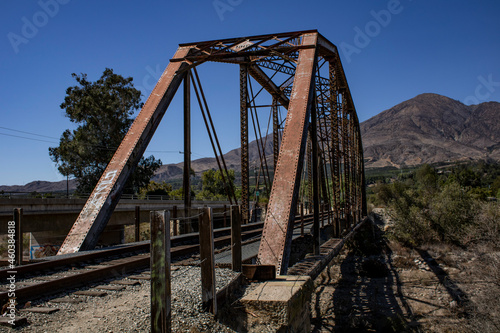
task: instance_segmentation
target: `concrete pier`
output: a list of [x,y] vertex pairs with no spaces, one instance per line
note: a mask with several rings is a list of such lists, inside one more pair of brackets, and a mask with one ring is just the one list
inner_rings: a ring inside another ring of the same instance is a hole
[[247,312],[255,316],[248,316],[247,328],[251,330],[258,327],[261,324],[267,324],[272,323],[273,326],[278,327],[277,332],[309,332],[311,327],[310,318],[310,303],[313,290],[313,280],[308,276],[279,276],[278,278],[261,284],[247,295],[241,299],[241,303],[245,308]]

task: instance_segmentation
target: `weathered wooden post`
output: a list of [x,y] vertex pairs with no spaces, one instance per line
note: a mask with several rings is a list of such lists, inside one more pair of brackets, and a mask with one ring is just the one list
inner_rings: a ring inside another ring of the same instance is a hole
[[300,205],[300,210],[301,224],[300,228],[301,232],[301,236],[304,236],[304,205],[302,202]]
[[223,206],[223,227],[227,227],[228,226],[227,223],[227,211],[226,213],[227,207],[225,203]]
[[216,291],[214,251],[213,232],[213,220],[212,209],[208,207],[204,207],[199,217],[199,230],[201,270],[202,296],[202,306],[205,311],[209,311],[215,315],[217,312]]
[[177,218],[178,216],[177,210],[177,206],[175,205],[174,204],[172,211],[173,226],[172,228],[173,230],[172,235],[174,235],[175,236],[180,234],[178,222]]
[[170,212],[166,211],[152,211],[150,216],[151,220],[151,310],[151,332],[158,333],[171,332],[171,272],[170,265],[171,261],[170,252]]
[[140,240],[140,206],[135,206],[135,242],[139,242]]
[[232,270],[237,272],[241,272],[242,268],[242,250],[241,227],[241,207],[236,205],[230,206],[231,222],[231,240]]
[[22,225],[22,221],[23,209],[21,208],[17,208],[15,209],[14,210],[14,229],[15,235],[14,233],[15,245],[14,249],[15,261],[15,265],[17,266],[22,265],[23,257],[23,242]]

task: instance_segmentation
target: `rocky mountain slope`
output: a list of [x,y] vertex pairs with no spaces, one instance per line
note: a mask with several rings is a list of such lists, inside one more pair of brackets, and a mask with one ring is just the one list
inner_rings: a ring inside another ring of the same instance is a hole
[[500,160],[500,103],[494,102],[489,102],[476,105],[467,106],[458,101],[436,94],[422,94],[382,112],[361,124],[361,131],[364,148],[364,155],[367,167],[374,167],[410,165],[448,161],[474,160],[483,159]]
[[[153,180],[159,181],[182,178],[183,172],[183,162],[176,164],[170,164],[161,166],[157,171],[153,177]],[[218,165],[216,159],[207,157],[194,160],[191,163],[191,167],[197,175],[201,175],[201,172],[211,169],[218,169]],[[223,155],[228,169],[240,170],[241,156],[241,150],[240,148],[234,149]],[[259,150],[257,141],[253,141],[249,143],[249,153],[250,167],[253,168],[259,160]],[[265,151],[265,155],[267,156],[268,165],[272,166],[273,143],[272,134],[264,138],[263,137]]]

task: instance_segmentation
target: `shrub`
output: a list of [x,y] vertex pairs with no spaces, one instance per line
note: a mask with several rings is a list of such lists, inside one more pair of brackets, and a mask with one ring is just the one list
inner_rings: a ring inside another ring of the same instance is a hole
[[466,242],[477,243],[483,243],[497,249],[500,249],[500,204],[497,202],[487,202],[480,205],[478,212],[474,217],[473,222],[467,229]]
[[430,204],[430,213],[431,225],[435,231],[439,234],[441,240],[457,244],[462,244],[466,237],[469,226],[473,223],[473,219],[477,212],[477,207],[470,194],[460,187],[458,183],[454,182],[449,184],[444,185],[443,189],[435,196]]

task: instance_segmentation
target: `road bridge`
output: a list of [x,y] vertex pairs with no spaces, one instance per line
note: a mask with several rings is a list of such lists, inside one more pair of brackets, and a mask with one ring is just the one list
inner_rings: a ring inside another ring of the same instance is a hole
[[[0,236],[8,234],[8,222],[14,219],[13,213],[15,209],[22,208],[22,233],[30,233],[30,244],[37,246],[51,246],[58,248],[63,242],[85,204],[86,199],[42,198],[0,198]],[[125,242],[125,226],[134,226],[139,231],[140,223],[149,222],[150,216],[150,211],[165,210],[172,211],[172,235],[179,235],[180,225],[185,222],[184,215],[187,212],[191,215],[197,215],[199,209],[207,205],[211,206],[217,219],[217,227],[227,226],[229,222],[229,202],[223,201],[193,201],[190,211],[184,209],[182,200],[156,200],[126,199],[122,198],[113,212],[107,224],[98,241],[98,246],[104,246],[120,244]],[[141,233],[136,231],[136,239]]]

